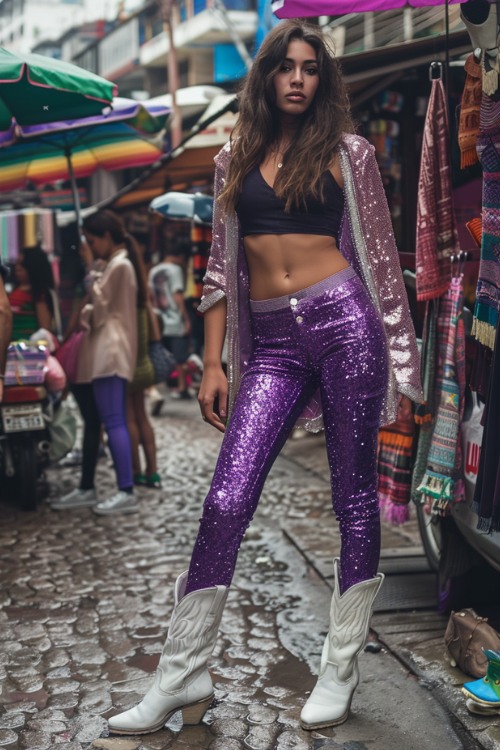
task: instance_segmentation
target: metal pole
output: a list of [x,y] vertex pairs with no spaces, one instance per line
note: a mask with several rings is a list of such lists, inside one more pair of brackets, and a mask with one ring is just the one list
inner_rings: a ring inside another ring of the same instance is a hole
[[213,0],[213,13],[218,14],[221,19],[226,26],[234,44],[248,71],[249,70],[253,61],[241,37],[235,29],[229,17],[228,12],[223,0]]
[[179,81],[177,55],[175,44],[173,22],[173,10],[177,0],[159,0],[162,14],[163,26],[169,42],[169,48],[167,60],[168,89],[172,99],[172,108],[173,114],[170,128],[171,140],[171,149],[175,149],[182,141],[182,115],[178,106],[176,94],[179,87]]
[[64,151],[67,162],[70,180],[77,225],[79,233],[80,234],[82,224],[81,207],[79,196],[78,188],[74,171],[73,164],[72,166],[71,150],[69,146],[67,146]]

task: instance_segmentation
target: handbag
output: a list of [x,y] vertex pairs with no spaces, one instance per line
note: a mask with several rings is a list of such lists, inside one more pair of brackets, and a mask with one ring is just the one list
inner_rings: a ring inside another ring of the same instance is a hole
[[148,344],[148,355],[153,365],[154,373],[154,384],[165,382],[176,368],[178,366],[174,356],[170,351],[166,349],[160,341],[150,341]]
[[77,420],[74,414],[67,408],[61,404],[54,411],[52,420],[48,427],[50,437],[49,458],[51,462],[56,462],[60,460],[73,449],[76,440],[77,430]]
[[78,368],[78,357],[85,333],[84,331],[76,331],[70,335],[66,341],[62,343],[55,353],[55,356],[65,371],[68,382],[73,383],[76,381]]
[[473,609],[467,608],[457,612],[452,612],[450,616],[444,637],[445,642],[452,666],[457,666],[465,673],[476,678],[484,677],[487,670],[488,662],[484,649],[500,650],[500,634],[493,627],[488,624],[487,618],[480,617]]

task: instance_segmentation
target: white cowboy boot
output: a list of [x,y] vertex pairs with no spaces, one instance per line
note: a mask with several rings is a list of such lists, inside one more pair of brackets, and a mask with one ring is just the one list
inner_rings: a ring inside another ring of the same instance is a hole
[[188,575],[186,571],[178,577],[175,587],[175,606],[166,641],[160,658],[153,685],[139,704],[133,708],[108,719],[110,733],[120,734],[144,734],[159,731],[175,712],[181,710],[184,724],[199,724],[213,699],[213,684],[206,665],[213,650],[228,591],[227,587],[219,586],[198,590],[184,596]]
[[357,658],[367,640],[373,603],[384,578],[383,574],[379,574],[373,578],[356,584],[340,595],[339,574],[339,559],[334,559],[335,582],[330,611],[330,628],[323,647],[319,679],[302,710],[300,718],[302,728],[308,730],[318,729],[337,725],[342,723],[347,719],[353,695],[359,681]]

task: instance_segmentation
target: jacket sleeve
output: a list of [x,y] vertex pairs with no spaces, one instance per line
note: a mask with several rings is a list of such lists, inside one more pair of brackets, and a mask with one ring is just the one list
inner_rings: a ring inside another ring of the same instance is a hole
[[226,295],[226,236],[225,215],[220,205],[218,198],[224,186],[226,169],[229,158],[229,147],[225,146],[215,159],[216,164],[214,182],[214,201],[212,231],[212,243],[206,273],[203,280],[203,293],[198,310],[203,313]]
[[96,329],[104,325],[109,320],[109,316],[123,304],[128,305],[134,303],[137,286],[133,268],[129,262],[123,262],[116,265],[109,274],[105,274],[94,281],[91,291],[92,305],[86,305],[82,312],[88,321],[92,329]]
[[420,375],[420,358],[397,249],[394,236],[389,208],[373,146],[361,138],[363,147],[359,149],[357,163],[360,171],[358,184],[361,188],[358,201],[361,229],[376,289],[380,309],[386,332],[390,362],[396,382],[397,391],[418,403],[423,399]]

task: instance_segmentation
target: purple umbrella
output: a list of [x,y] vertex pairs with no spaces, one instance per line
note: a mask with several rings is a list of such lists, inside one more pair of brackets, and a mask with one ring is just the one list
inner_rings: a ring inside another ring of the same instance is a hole
[[324,15],[341,15],[359,12],[382,11],[399,8],[409,5],[413,7],[425,7],[459,3],[461,0],[438,0],[273,0],[272,9],[278,18],[316,17]]

